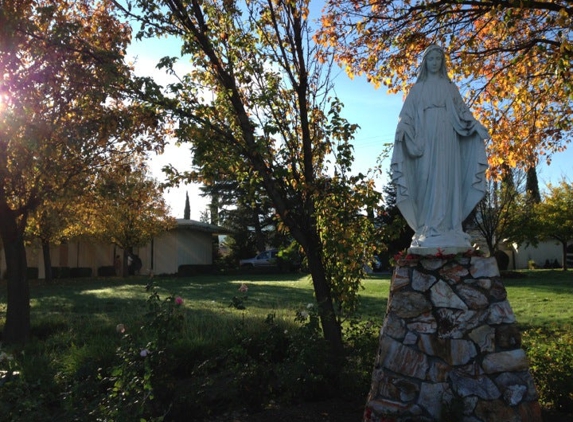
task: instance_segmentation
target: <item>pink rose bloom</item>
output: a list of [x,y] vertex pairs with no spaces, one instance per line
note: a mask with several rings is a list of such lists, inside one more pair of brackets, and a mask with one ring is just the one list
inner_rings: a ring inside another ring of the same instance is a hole
[[244,283],[242,283],[238,290],[243,293],[246,293],[248,290],[248,286]]
[[183,300],[180,296],[177,296],[174,301],[176,305],[182,305],[184,301]]

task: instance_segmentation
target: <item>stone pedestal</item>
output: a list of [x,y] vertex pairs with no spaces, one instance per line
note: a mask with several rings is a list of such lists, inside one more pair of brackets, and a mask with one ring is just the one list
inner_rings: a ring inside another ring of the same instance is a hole
[[469,422],[542,422],[538,398],[525,353],[521,347],[521,337],[494,258],[459,256],[413,257],[398,262],[393,275],[385,320],[380,333],[379,348],[373,372],[371,389],[364,413],[364,422],[448,421]]

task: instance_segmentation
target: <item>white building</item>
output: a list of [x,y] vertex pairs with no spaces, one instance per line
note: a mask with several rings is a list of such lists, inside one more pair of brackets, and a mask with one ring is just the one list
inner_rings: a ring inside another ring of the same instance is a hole
[[[508,269],[528,269],[530,262],[534,263],[536,268],[544,268],[546,262],[552,264],[556,260],[560,267],[563,265],[562,250],[562,243],[555,241],[543,241],[536,246],[530,245],[520,245],[515,244],[510,248],[506,249],[502,249],[510,258]],[[573,244],[569,244],[567,258],[569,268],[573,268]]]
[[[139,256],[142,262],[141,274],[177,274],[182,266],[186,267],[187,274],[191,269],[197,272],[211,271],[212,265],[212,252],[214,236],[230,233],[225,228],[193,220],[178,219],[176,227],[153,238],[150,243],[143,247],[134,248],[133,253]],[[54,276],[73,277],[79,274],[86,275],[91,268],[91,276],[108,276],[115,275],[114,258],[117,254],[123,258],[123,250],[114,245],[105,244],[86,238],[71,240],[64,244],[52,246],[50,251],[52,266],[55,270]],[[28,267],[37,268],[37,278],[45,278],[44,269],[44,260],[40,245],[27,247],[27,257]],[[5,275],[6,267],[3,252],[0,261],[0,273]]]

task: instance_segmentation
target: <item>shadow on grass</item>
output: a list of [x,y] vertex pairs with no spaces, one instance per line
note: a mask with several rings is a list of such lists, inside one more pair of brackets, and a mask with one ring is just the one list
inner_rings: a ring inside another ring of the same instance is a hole
[[[189,278],[159,278],[151,280],[145,277],[98,279],[61,280],[47,284],[40,280],[31,282],[31,302],[32,336],[38,339],[45,339],[68,330],[71,338],[76,335],[83,341],[89,341],[89,336],[116,336],[115,325],[141,326],[145,321],[149,309],[147,301],[152,293],[145,287],[153,281],[162,302],[172,295],[183,297],[187,319],[195,336],[200,342],[202,337],[208,342],[212,336],[217,337],[223,327],[231,331],[238,325],[246,322],[254,327],[272,313],[282,314],[281,319],[293,322],[297,311],[314,302],[312,288],[307,276],[287,274],[254,274],[247,276],[200,276]],[[232,307],[233,296],[242,296],[247,309],[239,310]],[[239,288],[244,282],[249,288],[247,293],[239,292]],[[0,299],[5,296],[5,282],[0,287]]]
[[571,279],[565,279],[564,277],[552,278],[550,273],[543,277],[539,277],[518,279],[501,279],[506,288],[519,289],[527,289],[533,292],[549,292],[555,294],[564,294],[573,295],[573,272],[570,273]]
[[[260,326],[270,313],[286,323],[293,323],[297,312],[315,303],[310,276],[302,274],[243,274],[241,275],[205,275],[186,278],[167,277],[150,280],[146,277],[95,279],[61,280],[49,284],[38,281],[31,282],[32,336],[39,339],[45,339],[56,333],[72,330],[83,341],[89,341],[89,336],[116,336],[115,330],[116,324],[125,324],[132,327],[141,325],[149,308],[147,303],[150,293],[145,287],[153,280],[162,301],[171,295],[183,297],[187,319],[196,341],[208,343],[211,336],[218,336],[222,329],[231,331],[241,324]],[[367,319],[382,324],[387,302],[386,297],[360,296],[356,317]],[[234,297],[240,297],[246,309],[237,309],[232,306]],[[249,288],[246,293],[240,292],[239,288],[243,283]],[[370,277],[369,280],[386,279],[387,275]]]

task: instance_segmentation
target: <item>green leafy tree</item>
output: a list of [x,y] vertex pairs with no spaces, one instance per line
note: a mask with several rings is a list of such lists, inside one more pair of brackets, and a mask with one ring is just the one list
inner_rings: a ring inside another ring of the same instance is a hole
[[548,191],[544,196],[541,202],[535,206],[535,209],[537,217],[536,221],[539,226],[539,234],[541,239],[554,239],[560,242],[562,246],[562,259],[564,272],[568,269],[567,260],[567,247],[569,242],[573,240],[573,183],[567,181],[563,179],[556,185],[548,185]]
[[24,234],[31,214],[42,204],[47,204],[52,197],[74,185],[81,186],[84,180],[119,153],[125,154],[132,150],[161,149],[163,141],[157,134],[162,131],[156,110],[143,103],[130,101],[134,88],[143,89],[148,86],[134,81],[131,68],[122,60],[132,32],[130,27],[118,20],[109,1],[94,2],[87,0],[3,0],[0,9],[0,129],[0,233],[4,246],[8,276],[7,310],[3,334],[4,342],[23,342],[28,339],[30,326],[30,295],[26,272],[27,263],[24,245]]
[[[214,224],[219,224],[219,214],[225,220],[232,223],[232,228],[235,233],[235,242],[229,242],[236,259],[249,258],[257,252],[264,251],[271,242],[265,227],[269,225],[276,226],[272,206],[272,202],[262,186],[255,184],[248,180],[240,181],[233,177],[233,172],[222,172],[227,168],[233,168],[237,166],[236,158],[224,154],[207,143],[193,144],[192,151],[192,170],[180,171],[172,165],[167,166],[163,169],[167,173],[169,185],[177,184],[183,181],[190,181],[202,183],[201,191],[203,195],[211,198],[208,215],[204,221]],[[237,173],[249,173],[247,166],[243,165],[244,169]]]
[[203,179],[205,184],[202,188],[204,194],[217,199],[217,211],[211,206],[211,216],[216,213],[223,225],[232,229],[234,241],[230,244],[235,260],[252,257],[255,253],[264,251],[270,246],[279,247],[281,246],[278,234],[274,207],[265,191],[259,186],[249,186],[226,180],[209,180]]
[[124,277],[128,275],[127,261],[129,257],[133,257],[133,248],[146,245],[157,234],[174,227],[175,221],[169,214],[169,210],[162,196],[162,190],[159,183],[148,176],[147,169],[143,162],[134,158],[120,170],[116,168],[100,174],[94,204],[93,218],[94,222],[93,227],[94,234],[107,243],[115,244],[124,251],[122,273]]
[[[142,25],[140,36],[172,35],[182,39],[182,53],[189,55],[194,69],[170,87],[171,93],[162,103],[179,118],[179,140],[191,142],[192,150],[210,151],[219,172],[244,187],[259,186],[264,189],[280,221],[278,230],[287,230],[305,252],[317,302],[324,336],[336,352],[343,351],[339,316],[335,310],[334,297],[346,289],[334,284],[342,281],[329,272],[341,267],[328,262],[341,261],[351,250],[357,262],[367,258],[370,242],[366,240],[365,225],[351,224],[346,228],[340,224],[347,219],[325,204],[331,203],[346,207],[343,215],[354,216],[370,201],[375,201],[370,184],[362,175],[353,179],[339,174],[332,177],[337,169],[348,168],[352,159],[349,146],[356,126],[348,123],[340,116],[340,105],[329,96],[331,85],[329,77],[330,67],[317,59],[318,48],[313,42],[309,25],[307,1],[259,0],[239,4],[231,1],[195,0],[133,0],[125,10],[141,11],[137,17]],[[341,228],[345,228],[345,248],[331,248],[325,245]],[[344,277],[355,290],[362,266],[353,264],[350,279]],[[176,58],[163,58],[161,65],[171,70]],[[325,183],[330,180],[335,185],[327,189]],[[350,301],[353,295],[337,298]]]
[[[239,202],[236,207],[224,210],[222,213],[224,226],[230,229],[233,234],[225,241],[230,250],[230,259],[236,262],[241,259],[253,257],[257,253],[266,249],[266,245],[274,245],[271,235],[276,233],[276,224],[274,224],[267,230],[262,230],[266,225],[264,221],[261,221],[260,215],[253,213],[253,209]],[[252,225],[254,221],[258,222],[256,226]],[[263,247],[260,246],[262,242]]]

